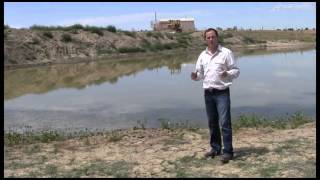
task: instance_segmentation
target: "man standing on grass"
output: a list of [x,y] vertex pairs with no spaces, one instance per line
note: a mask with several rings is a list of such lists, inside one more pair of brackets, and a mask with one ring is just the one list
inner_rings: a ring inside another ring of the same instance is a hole
[[[210,130],[210,142],[211,150],[205,154],[205,157],[214,157],[221,154],[222,149],[221,136],[222,131],[223,147],[223,154],[221,157],[221,162],[226,163],[233,159],[232,132],[230,106],[230,92],[229,87],[232,83],[232,80],[238,77],[240,73],[240,69],[236,67],[236,63],[232,51],[218,44],[218,31],[212,28],[210,28],[204,31],[204,37],[207,43],[207,47],[199,56],[196,64],[195,71],[191,73],[191,79],[197,81],[203,78],[204,95],[209,128]],[[221,127],[221,133],[220,130],[220,125]]]

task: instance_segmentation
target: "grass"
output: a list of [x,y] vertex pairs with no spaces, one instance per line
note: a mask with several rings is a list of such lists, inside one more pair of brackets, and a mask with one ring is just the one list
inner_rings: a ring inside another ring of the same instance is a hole
[[165,146],[170,145],[176,145],[188,143],[188,141],[184,140],[183,136],[184,134],[185,133],[181,132],[175,135],[175,136],[168,139],[165,139],[164,142]]
[[305,146],[305,140],[303,139],[290,139],[290,140],[283,142],[276,148],[273,151],[280,155],[285,155],[289,153],[289,154],[292,153],[297,154],[297,155],[302,153],[304,152],[299,152],[296,148],[300,146]]
[[89,26],[84,26],[80,24],[73,24],[75,25],[65,26],[50,26],[34,25],[30,27],[31,30],[48,31],[71,31],[80,30],[88,31],[93,33],[97,33],[98,35],[103,36],[103,32],[102,31],[104,30],[115,33],[117,32],[117,30],[115,26],[109,25],[105,27]]
[[291,171],[294,173],[288,173],[287,177],[296,177],[296,175],[294,172],[301,173],[303,174],[303,177],[316,177],[315,172],[316,174],[316,170],[315,161],[305,160],[307,161],[300,161],[298,162],[293,160],[291,161],[282,162],[280,161],[271,162],[257,161],[253,162],[235,161],[235,165],[241,168],[242,172],[248,172],[246,173],[253,175],[251,176],[266,178],[275,177],[279,176],[279,172]]
[[173,42],[169,43],[161,43],[159,42],[152,44],[146,40],[142,40],[141,44],[141,48],[145,50],[146,51],[151,51],[153,52],[165,50],[174,49],[181,47],[183,47],[185,46],[178,43]]
[[37,144],[33,144],[29,147],[25,148],[23,152],[28,155],[33,155],[31,154],[37,153],[41,151],[40,146]]
[[[107,142],[117,142],[122,140],[126,131],[119,131],[115,130],[111,131],[91,132],[87,130],[78,131],[70,134],[66,133],[52,131],[42,132],[33,132],[31,127],[26,127],[27,130],[21,133],[28,136],[8,144],[7,133],[5,131],[5,163],[4,161],[5,172],[11,174],[10,178],[14,176],[23,177],[129,177],[133,177],[138,174],[133,173],[134,166],[139,166],[144,164],[144,162],[131,161],[110,158],[100,159],[94,157],[87,161],[88,155],[84,156],[85,160],[78,156],[73,154],[72,147],[82,147],[78,149],[86,152],[94,149],[94,145],[98,144],[103,145]],[[315,143],[308,138],[288,139],[281,142],[275,142],[271,139],[265,143],[273,143],[272,148],[248,146],[237,149],[235,160],[230,162],[226,167],[235,169],[239,174],[229,171],[220,172],[221,164],[219,158],[211,159],[206,159],[198,156],[198,152],[194,152],[193,146],[189,153],[166,162],[170,165],[163,167],[168,175],[179,178],[184,177],[240,177],[244,176],[251,177],[275,177],[279,176],[292,177],[315,177],[316,169],[316,160],[310,156],[306,156],[302,150],[311,148],[315,150]],[[187,121],[182,123],[172,122],[168,119],[160,119],[163,123],[164,129],[170,130],[170,137],[166,139],[161,139],[159,144],[164,144],[160,151],[171,151],[171,147],[182,147],[191,143],[185,139],[185,135],[189,135],[186,129],[198,133],[198,129],[193,126]],[[243,115],[237,119],[240,123],[238,127],[275,127],[283,129],[291,128],[295,128],[307,122],[308,117],[301,112],[298,112],[278,119],[286,120],[284,126],[279,127],[271,122],[265,122],[272,120],[256,115]],[[36,142],[51,142],[70,138],[77,138],[83,142],[80,142],[76,139],[68,144],[64,142],[54,142],[51,144],[39,144]],[[69,158],[56,164],[56,159],[62,156],[67,151],[72,154]],[[146,119],[137,121],[140,129],[146,128]],[[18,173],[13,175],[11,171],[22,172],[24,174]],[[100,138],[90,138],[98,134]],[[155,176],[162,176],[157,172]],[[113,144],[116,146],[121,145],[122,141],[120,144]],[[180,149],[176,152],[180,153]],[[277,156],[275,160],[273,156]]]
[[[121,140],[124,136],[119,132],[115,130],[111,131],[101,131],[91,132],[87,130],[88,129],[72,132],[66,132],[54,130],[32,131],[31,127],[27,127],[21,134],[13,130],[5,131],[4,134],[4,144],[7,146],[11,146],[21,144],[29,144],[41,142],[42,143],[48,143],[54,141],[61,141],[74,138],[85,138],[101,134],[105,134],[110,142],[116,142]],[[277,129],[293,129],[298,127],[306,123],[314,121],[313,119],[307,116],[302,112],[297,112],[289,116],[281,117],[269,119],[255,114],[250,114],[240,115],[237,119],[233,120],[232,125],[233,130],[236,131],[241,128],[250,128],[269,127]],[[176,129],[187,129],[187,130],[196,132],[200,129],[195,125],[191,124],[188,120],[184,121],[173,122],[172,120],[163,118],[158,119],[161,129],[167,129],[173,131]],[[146,129],[146,120],[142,121],[142,120],[137,122],[138,124],[137,128]],[[38,149],[34,147],[30,150],[32,154],[32,152]]]
[[131,53],[140,52],[144,52],[147,50],[137,47],[121,47],[123,48],[119,48],[117,49],[119,53]]
[[[309,33],[298,31],[284,31],[266,30],[258,30],[254,31],[234,31],[232,32],[233,36],[241,36],[249,38],[256,40],[265,41],[271,41],[284,40],[291,41],[296,40],[308,42],[313,42],[315,41],[314,36],[315,38],[314,33]],[[227,30],[226,33],[228,32]]]
[[108,140],[110,142],[116,142],[122,140],[122,139],[124,136],[125,135],[121,134],[117,131],[111,131],[111,133],[109,133]]
[[51,177],[56,177],[58,172],[58,167],[55,165],[51,164],[47,164],[43,170],[45,174],[49,175]]
[[146,128],[147,120],[145,119],[141,120],[138,120],[137,122],[137,126],[134,126],[134,129],[141,129],[145,130]]
[[[211,172],[207,172],[202,170],[201,167],[218,165],[217,164],[218,160],[208,160],[204,158],[198,158],[194,156],[193,156],[188,155],[184,156],[175,160],[176,161],[171,162],[174,166],[174,170],[172,170],[174,174],[175,174],[177,178],[181,178],[186,177],[188,178],[193,177],[212,177],[212,176]],[[190,170],[194,168],[198,170]]]
[[274,177],[277,171],[278,171],[282,168],[277,164],[273,164],[269,165],[266,167],[259,169],[258,172],[259,173],[261,177]]
[[97,159],[97,160],[92,161],[85,165],[81,165],[80,167],[71,169],[72,170],[61,172],[59,173],[59,177],[69,177],[73,178],[78,177],[88,177],[104,176],[102,177],[110,176],[118,178],[124,177],[128,177],[129,176],[129,172],[131,171],[135,164],[134,163],[130,163],[123,160],[111,162],[109,163],[102,160]]
[[122,32],[126,35],[131,37],[136,38],[136,32],[126,31],[120,31]]
[[169,119],[161,118],[158,119],[158,120],[160,123],[160,128],[163,129],[173,130],[178,129],[187,129],[193,131],[197,131],[198,127],[194,125],[193,125],[188,121],[190,120],[187,120],[183,122],[182,121],[174,122]]
[[298,112],[296,112],[292,115],[291,116],[277,117],[269,119],[265,117],[258,115],[254,114],[250,114],[240,115],[237,119],[233,121],[232,126],[233,130],[237,130],[240,128],[245,128],[250,127],[248,128],[256,127],[254,128],[263,127],[269,127],[277,129],[293,129],[298,127],[306,123],[314,121],[313,120],[313,119],[309,117],[299,110]]
[[[108,176],[119,178],[124,177],[128,177],[130,172],[134,166],[136,164],[134,163],[127,162],[123,160],[122,160],[110,162],[106,162],[102,160],[98,159],[90,161],[86,164],[78,166],[79,167],[72,168],[68,170],[64,170],[60,169],[57,165],[52,164],[48,164],[43,167],[39,167],[39,169],[35,171],[31,171],[28,176],[29,177],[40,177],[61,178],[68,178],[91,177],[104,177]],[[29,165],[27,164],[15,164],[14,167],[19,168],[25,168]]]

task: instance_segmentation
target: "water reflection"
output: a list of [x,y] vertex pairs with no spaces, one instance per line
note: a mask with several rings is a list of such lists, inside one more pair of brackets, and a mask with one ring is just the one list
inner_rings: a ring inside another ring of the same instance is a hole
[[5,71],[4,76],[4,97],[6,101],[23,95],[32,93],[36,94],[40,94],[61,88],[72,88],[81,89],[91,85],[99,85],[108,82],[112,84],[117,83],[118,79],[125,76],[133,76],[139,72],[146,69],[151,70],[156,70],[163,67],[168,67],[171,74],[177,74],[181,72],[181,64],[194,61],[196,54],[180,53],[179,54],[169,55],[158,57],[146,57],[138,59],[133,59],[122,61],[98,61],[73,64],[65,64],[46,67],[39,67]]
[[[201,82],[190,81],[190,73],[194,68],[194,64],[198,56],[199,52],[194,53],[170,54],[160,57],[148,57],[141,59],[132,59],[128,61],[99,61],[95,62],[22,69],[5,72],[5,100],[4,117],[5,129],[15,127],[31,126],[35,129],[51,128],[60,129],[68,128],[109,129],[134,127],[138,120],[146,120],[146,127],[160,127],[157,119],[164,118],[176,121],[183,121],[188,120],[193,124],[202,127],[207,127]],[[253,52],[249,55],[243,55],[237,52],[238,61],[241,72],[240,76],[234,83],[231,90],[232,107],[233,117],[241,113],[258,113],[268,115],[291,113],[301,110],[315,116],[315,50],[275,53],[270,54],[270,51]]]

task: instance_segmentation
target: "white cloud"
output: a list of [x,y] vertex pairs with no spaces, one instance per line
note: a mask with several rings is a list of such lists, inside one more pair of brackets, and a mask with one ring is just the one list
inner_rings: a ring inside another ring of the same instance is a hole
[[138,13],[136,14],[131,14],[116,16],[102,17],[84,18],[85,19],[70,20],[64,21],[60,24],[66,25],[70,25],[78,23],[80,24],[87,25],[100,25],[98,26],[104,25],[102,26],[106,25],[126,23],[150,21],[154,17],[154,13]]
[[273,7],[271,11],[276,12],[282,11],[297,10],[311,10],[316,8],[315,3],[309,2],[307,3],[280,3]]

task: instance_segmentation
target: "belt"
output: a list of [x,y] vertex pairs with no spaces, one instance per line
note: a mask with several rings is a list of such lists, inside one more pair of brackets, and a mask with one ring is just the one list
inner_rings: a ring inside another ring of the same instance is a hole
[[210,92],[211,93],[216,92],[220,92],[229,91],[229,86],[228,88],[221,90],[214,88],[209,88],[205,89],[205,92]]

